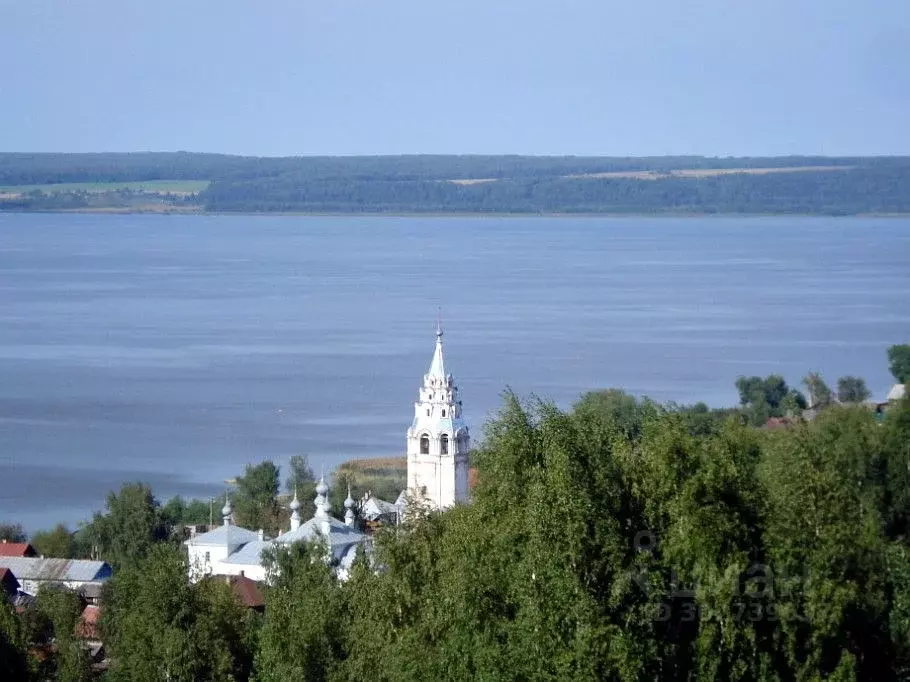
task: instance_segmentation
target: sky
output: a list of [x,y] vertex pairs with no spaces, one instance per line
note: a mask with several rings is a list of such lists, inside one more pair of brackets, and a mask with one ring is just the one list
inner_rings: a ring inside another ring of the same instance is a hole
[[122,0],[0,0],[0,151],[201,151],[256,155],[451,153],[617,155],[695,154],[717,156],[808,154],[835,155],[910,154],[910,0],[527,0],[160,0],[136,3]]

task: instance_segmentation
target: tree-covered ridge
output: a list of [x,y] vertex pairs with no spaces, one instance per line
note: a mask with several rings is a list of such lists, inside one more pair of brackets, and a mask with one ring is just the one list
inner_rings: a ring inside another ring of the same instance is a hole
[[[178,152],[172,153],[101,154],[0,154],[0,187],[86,182],[113,183],[148,181],[212,181],[194,200],[173,196],[164,203],[176,210],[245,211],[487,213],[785,213],[812,214],[902,213],[910,211],[910,157],[774,157],[770,158],[449,156],[307,157],[260,158]],[[113,190],[102,196],[77,192],[44,193],[37,191],[0,197],[0,210],[69,210],[111,207],[126,209],[139,205],[135,198]]]

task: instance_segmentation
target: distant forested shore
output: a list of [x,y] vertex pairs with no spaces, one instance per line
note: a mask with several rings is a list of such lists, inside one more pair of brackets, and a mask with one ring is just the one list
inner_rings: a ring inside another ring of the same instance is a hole
[[484,214],[792,214],[815,215],[910,214],[910,157],[703,157],[699,156],[625,157],[448,156],[436,155],[337,157],[248,157],[189,152],[143,153],[58,154],[0,153],[0,211],[291,212],[295,213]]

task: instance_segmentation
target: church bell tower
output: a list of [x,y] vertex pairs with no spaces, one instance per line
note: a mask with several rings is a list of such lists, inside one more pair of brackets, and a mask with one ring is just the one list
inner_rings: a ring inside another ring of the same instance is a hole
[[410,494],[424,498],[433,508],[443,509],[468,498],[468,453],[470,446],[469,431],[462,418],[461,402],[452,375],[445,372],[441,326],[437,326],[435,351],[428,371],[424,376],[415,407],[414,420],[407,433],[407,483]]

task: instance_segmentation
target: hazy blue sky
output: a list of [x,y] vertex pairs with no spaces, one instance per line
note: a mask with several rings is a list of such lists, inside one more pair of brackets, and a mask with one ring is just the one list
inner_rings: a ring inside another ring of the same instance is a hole
[[0,0],[0,151],[191,150],[270,155],[415,153],[652,154],[910,154],[910,0],[459,0],[275,0],[82,0]]

